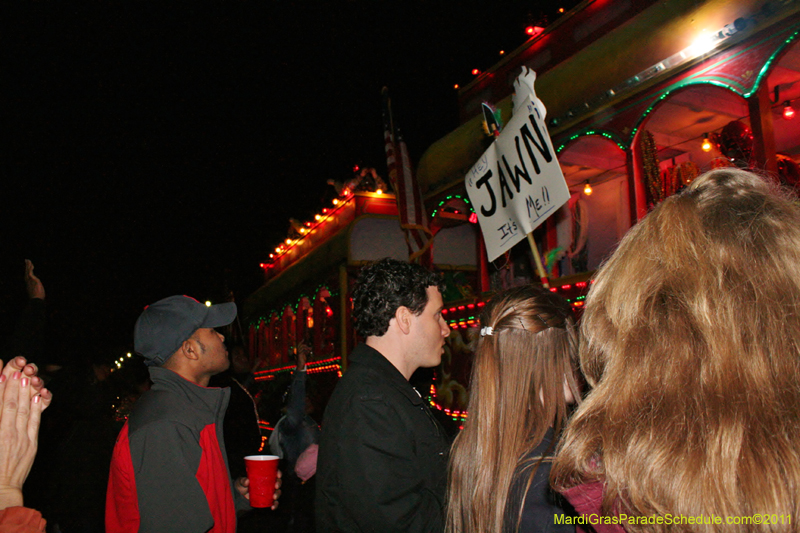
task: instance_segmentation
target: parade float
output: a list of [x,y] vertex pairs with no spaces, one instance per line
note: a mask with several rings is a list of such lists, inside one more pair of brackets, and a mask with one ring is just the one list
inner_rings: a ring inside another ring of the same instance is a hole
[[559,276],[594,270],[631,226],[656,203],[689,183],[698,173],[720,166],[738,166],[767,170],[791,187],[797,183],[797,162],[800,157],[800,121],[794,118],[794,105],[800,95],[799,3],[791,1],[696,1],[670,0],[662,2],[644,1],[606,1],[584,2],[458,91],[462,125],[430,147],[418,163],[418,178],[429,205],[463,189],[464,177],[485,150],[482,107],[489,101],[506,122],[511,116],[513,83],[523,66],[537,72],[536,92],[548,109],[547,126],[572,195],[569,204],[547,222],[541,244],[544,257],[551,256]]
[[[480,309],[495,290],[548,278],[551,289],[565,296],[579,315],[594,271],[632,225],[654,205],[687,185],[695,176],[714,167],[735,166],[764,170],[788,187],[796,188],[800,174],[800,119],[793,115],[800,93],[800,4],[790,0],[707,0],[600,0],[583,2],[548,27],[535,32],[525,44],[479,75],[457,93],[462,125],[429,147],[415,170],[430,233],[429,262],[446,276],[445,316],[452,329],[440,367],[431,376],[430,403],[457,424],[466,417],[471,340],[477,335]],[[378,188],[343,187],[338,197],[311,221],[302,222],[264,265],[265,284],[244,303],[251,357],[258,362],[257,381],[262,384],[274,382],[293,370],[292,353],[300,340],[312,343],[315,356],[309,367],[324,397],[347,366],[347,355],[358,340],[352,326],[350,290],[362,264],[384,257],[407,259],[413,250],[396,196]],[[568,190],[568,200],[530,232],[530,238],[490,258],[478,221],[480,210],[470,201],[468,180],[504,126],[512,122],[514,83],[525,68],[536,72],[536,94],[547,109],[543,123]]]

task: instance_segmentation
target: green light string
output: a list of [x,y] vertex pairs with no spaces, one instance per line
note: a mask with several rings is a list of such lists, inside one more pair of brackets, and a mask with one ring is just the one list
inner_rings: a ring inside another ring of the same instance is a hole
[[618,136],[610,132],[596,129],[590,129],[575,134],[569,137],[569,139],[559,146],[556,152],[559,153],[571,142],[581,137],[590,136],[601,136],[613,141],[624,153],[627,149],[627,147],[618,137]]
[[463,200],[472,214],[474,211],[468,197],[465,195],[454,194],[446,196],[443,200],[439,202],[438,206],[434,209],[430,216],[431,219],[435,218],[439,210],[446,203],[453,198]]

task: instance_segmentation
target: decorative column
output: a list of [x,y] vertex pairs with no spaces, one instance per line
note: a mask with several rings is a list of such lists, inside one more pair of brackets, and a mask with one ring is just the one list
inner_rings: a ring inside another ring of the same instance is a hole
[[752,158],[754,162],[754,167],[759,170],[765,170],[770,173],[777,176],[778,172],[772,112],[772,107],[767,80],[765,79],[755,93],[747,100],[751,127],[753,134],[753,151]]
[[631,199],[631,225],[635,224],[647,214],[647,202],[645,188],[645,176],[641,143],[641,138],[643,130],[639,129],[632,141],[629,149],[626,155],[628,171],[629,184],[629,188]]

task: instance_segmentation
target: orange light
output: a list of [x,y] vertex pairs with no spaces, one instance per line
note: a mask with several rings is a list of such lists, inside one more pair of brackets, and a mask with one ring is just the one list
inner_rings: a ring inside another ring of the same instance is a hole
[[270,259],[274,258],[274,254],[270,253],[272,254],[269,255]]
[[560,13],[564,13],[564,11],[565,11],[563,7],[561,8],[559,8],[558,12]]
[[505,51],[504,50],[500,50],[499,55],[501,55],[501,56],[505,54]]
[[384,194],[383,193],[382,189],[377,189],[376,192],[376,194],[380,195]]
[[265,267],[265,264],[264,263],[260,263],[260,267],[263,268]]
[[279,247],[278,246],[275,250],[276,253],[280,253],[281,252],[281,248]]
[[315,218],[316,221],[320,221],[322,217],[321,215],[317,214],[316,214],[314,218]]
[[701,148],[704,152],[707,152],[711,151],[712,147],[712,143],[711,143],[707,133],[704,136]]
[[288,238],[287,238],[285,242],[287,245],[291,245],[292,244],[292,240]]
[[795,111],[791,106],[789,100],[784,103],[783,113],[783,117],[785,120],[789,120],[793,119],[795,115]]
[[299,232],[304,235],[307,231],[308,230],[304,227],[301,227]]
[[471,70],[472,75],[478,75],[480,72],[480,70],[476,68],[474,69]]
[[457,90],[460,87],[459,84],[454,84],[453,88]]
[[587,181],[583,190],[583,191],[586,196],[590,196],[593,192],[593,190],[588,181]]
[[334,205],[338,205],[339,201],[338,198],[334,198],[332,202],[333,204]]

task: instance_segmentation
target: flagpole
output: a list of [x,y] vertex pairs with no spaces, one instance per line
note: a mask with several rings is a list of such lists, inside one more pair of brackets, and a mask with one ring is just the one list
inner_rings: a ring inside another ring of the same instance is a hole
[[527,234],[527,238],[532,251],[536,268],[541,280],[542,285],[546,288],[550,288],[549,282],[540,257],[536,243],[533,236],[533,232]]
[[391,97],[389,96],[389,92],[388,87],[384,86],[381,91],[383,98],[385,99],[389,125],[389,130],[394,137],[395,127],[394,129],[393,117],[391,107]]
[[384,138],[389,180],[393,187],[397,204],[400,226],[405,235],[410,262],[418,261],[425,266],[429,266],[432,260],[431,249],[433,235],[429,227],[425,207],[409,156],[406,144],[401,132],[394,123],[388,88],[383,87],[382,92],[384,108]]

